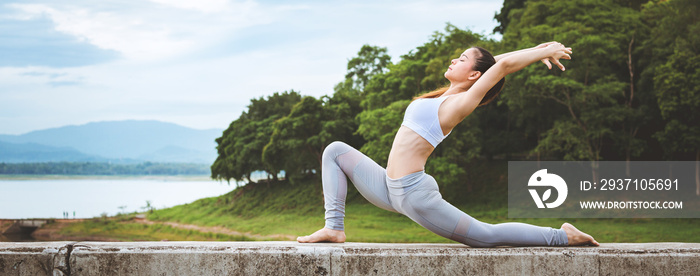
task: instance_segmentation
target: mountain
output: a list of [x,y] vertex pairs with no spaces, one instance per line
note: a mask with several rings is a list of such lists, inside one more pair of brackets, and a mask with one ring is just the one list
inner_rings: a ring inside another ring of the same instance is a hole
[[0,142],[0,162],[11,163],[45,162],[57,162],[61,161],[74,162],[102,162],[107,161],[106,159],[101,157],[88,155],[71,148],[65,147],[52,147],[33,143],[19,144]]
[[[88,158],[93,155],[96,159],[137,159],[145,161],[166,162],[210,163],[216,159],[215,139],[222,135],[223,130],[217,129],[200,130],[189,128],[174,124],[156,121],[143,121],[129,120],[123,121],[96,122],[75,126],[67,126],[35,131],[20,135],[0,135],[0,142],[5,142],[5,150],[0,150],[0,160],[11,152],[15,156],[23,151],[29,156],[36,151],[53,152],[54,156],[59,156],[59,152],[63,152],[66,160],[55,161],[74,161],[69,159]],[[74,151],[81,153],[86,156],[81,157]],[[29,162],[43,162],[41,161],[25,161]]]

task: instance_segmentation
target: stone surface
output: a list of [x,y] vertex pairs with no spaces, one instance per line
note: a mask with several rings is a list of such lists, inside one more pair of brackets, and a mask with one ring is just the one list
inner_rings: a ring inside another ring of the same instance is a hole
[[26,243],[0,242],[0,275],[69,275],[69,269],[65,264],[68,259],[69,248],[72,242],[36,242]]
[[104,243],[86,242],[75,245],[70,258],[72,275],[104,275],[108,274],[141,275],[209,275],[251,275],[270,274],[303,275],[328,274],[328,269],[331,265],[329,256],[335,251],[340,254],[343,250],[330,247],[315,247],[299,246],[295,243],[273,242],[144,242],[122,243]]
[[323,244],[301,244],[293,242],[53,242],[38,243],[0,243],[0,275],[354,275],[461,275],[465,274],[494,275],[698,275],[700,271],[700,243],[649,243],[631,244],[617,243],[603,244],[599,247],[526,247],[472,248],[458,244],[387,244],[365,243]]

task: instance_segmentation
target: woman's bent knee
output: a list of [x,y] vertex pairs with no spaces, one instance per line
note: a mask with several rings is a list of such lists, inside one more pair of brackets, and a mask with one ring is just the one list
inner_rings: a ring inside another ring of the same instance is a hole
[[334,159],[338,156],[352,149],[352,147],[351,147],[345,143],[340,141],[335,141],[331,143],[324,149],[323,155],[323,159],[329,158]]

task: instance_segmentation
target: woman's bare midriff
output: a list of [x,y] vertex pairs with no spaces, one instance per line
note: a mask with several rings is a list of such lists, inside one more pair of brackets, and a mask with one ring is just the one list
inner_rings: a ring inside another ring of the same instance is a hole
[[412,130],[405,126],[401,126],[398,130],[392,145],[387,164],[387,175],[393,179],[397,179],[412,173],[424,170],[427,159],[434,150],[433,146],[423,138]]

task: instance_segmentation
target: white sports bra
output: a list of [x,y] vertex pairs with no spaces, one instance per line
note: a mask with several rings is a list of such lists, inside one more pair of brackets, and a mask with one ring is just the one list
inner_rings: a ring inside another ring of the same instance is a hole
[[447,99],[447,95],[442,97],[434,98],[424,98],[415,100],[409,104],[406,110],[402,124],[415,132],[430,143],[434,147],[435,147],[452,132],[444,135],[439,121],[438,110],[443,101]]

